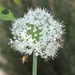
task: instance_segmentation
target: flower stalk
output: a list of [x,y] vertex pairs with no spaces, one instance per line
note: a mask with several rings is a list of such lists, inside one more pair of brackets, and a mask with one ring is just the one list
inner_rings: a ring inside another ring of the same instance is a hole
[[33,59],[32,70],[32,75],[37,75],[37,56],[36,58],[34,51],[33,53]]

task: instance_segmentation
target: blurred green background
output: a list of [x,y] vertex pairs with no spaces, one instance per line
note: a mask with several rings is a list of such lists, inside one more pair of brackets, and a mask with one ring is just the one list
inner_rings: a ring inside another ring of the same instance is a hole
[[[65,42],[63,47],[64,48],[59,50],[57,58],[56,58],[53,60],[50,59],[48,62],[44,62],[44,60],[39,57],[38,58],[38,75],[75,75],[75,0],[0,0],[0,5],[4,6],[12,11],[16,18],[21,17],[26,13],[28,8],[34,8],[40,6],[38,7],[44,8],[44,7],[48,9],[54,16],[55,19],[59,19],[60,22],[63,21],[65,26],[66,26],[66,29]],[[18,52],[17,52],[12,49],[11,48],[8,44],[8,38],[12,38],[12,36],[10,30],[11,25],[11,21],[7,22],[7,21],[0,20],[0,75],[31,75],[32,73],[32,54],[29,58],[27,63],[24,64],[23,65],[19,59],[23,56]]]

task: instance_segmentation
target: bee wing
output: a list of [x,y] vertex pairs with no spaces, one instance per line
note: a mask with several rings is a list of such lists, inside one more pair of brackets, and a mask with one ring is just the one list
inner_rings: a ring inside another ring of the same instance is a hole
[[19,58],[19,60],[22,60],[22,58]]

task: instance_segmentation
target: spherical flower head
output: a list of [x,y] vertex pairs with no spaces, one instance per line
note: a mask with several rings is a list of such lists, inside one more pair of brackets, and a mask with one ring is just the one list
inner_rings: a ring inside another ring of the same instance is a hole
[[28,13],[25,14],[23,18],[19,18],[12,23],[11,31],[13,36],[13,39],[10,39],[10,41],[11,47],[15,48],[15,50],[19,51],[21,53],[26,55],[30,55],[34,52],[36,56],[41,56],[41,58],[48,59],[50,56],[50,58],[54,58],[55,57],[58,50],[58,49],[62,47],[62,44],[59,42],[61,42],[61,38],[62,38],[65,32],[63,27],[65,27],[58,21],[53,19],[53,16],[47,11],[49,10],[38,8],[34,9],[35,10],[31,9],[30,10],[29,8]]

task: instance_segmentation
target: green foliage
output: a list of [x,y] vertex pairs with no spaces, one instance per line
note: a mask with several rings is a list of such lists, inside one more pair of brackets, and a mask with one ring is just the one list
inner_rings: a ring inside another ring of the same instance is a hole
[[23,0],[13,0],[14,3],[21,7],[22,1]]
[[2,20],[9,21],[13,21],[15,18],[13,14],[10,10],[5,8],[2,6],[0,6],[0,19]]

